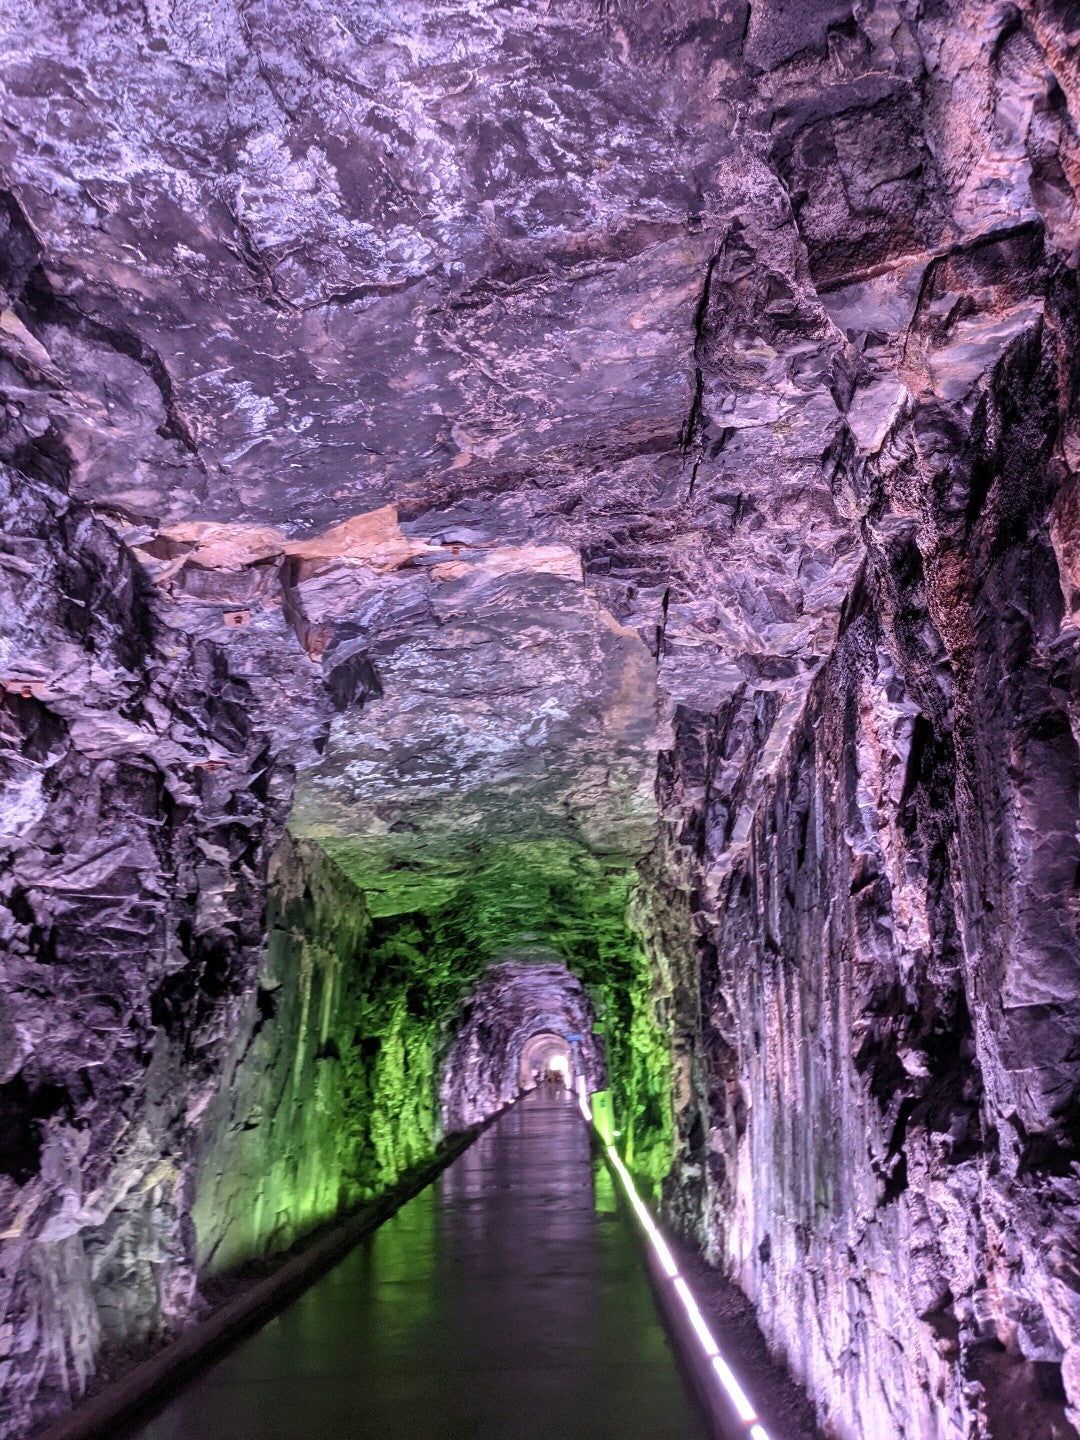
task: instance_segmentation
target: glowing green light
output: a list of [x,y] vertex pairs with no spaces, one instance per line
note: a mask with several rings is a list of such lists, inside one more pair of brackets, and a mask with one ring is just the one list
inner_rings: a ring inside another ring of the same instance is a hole
[[405,832],[388,849],[336,839],[321,845],[287,839],[268,911],[269,945],[260,980],[261,1011],[238,1030],[234,1056],[207,1123],[195,1205],[200,1267],[213,1274],[293,1244],[308,1231],[380,1192],[433,1151],[440,1125],[438,1085],[448,1023],[490,965],[527,943],[557,954],[596,1002],[613,1110],[622,1117],[622,1149],[638,1181],[655,1192],[675,1157],[670,1029],[658,1019],[658,972],[631,920],[639,879],[634,867],[613,865],[571,839],[479,842],[409,850]]
[[591,1100],[593,1124],[605,1143],[610,1145],[614,1139],[614,1117],[610,1092],[606,1091],[598,1091],[592,1095]]

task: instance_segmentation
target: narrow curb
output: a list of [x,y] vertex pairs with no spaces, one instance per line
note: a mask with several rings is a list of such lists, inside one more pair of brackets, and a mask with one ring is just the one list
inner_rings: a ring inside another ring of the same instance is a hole
[[147,1413],[182,1382],[191,1378],[226,1350],[274,1316],[343,1258],[359,1242],[435,1180],[505,1110],[505,1106],[479,1124],[445,1140],[432,1159],[407,1174],[397,1185],[340,1222],[271,1274],[221,1306],[215,1312],[61,1418],[28,1433],[28,1440],[117,1440],[147,1418]]
[[602,1138],[592,1124],[587,1123],[590,1145],[606,1166],[611,1178],[618,1205],[634,1235],[648,1274],[656,1305],[680,1366],[715,1440],[747,1440],[749,1427],[740,1420],[731,1403],[717,1386],[711,1369],[685,1312],[634,1214],[619,1177],[609,1158]]

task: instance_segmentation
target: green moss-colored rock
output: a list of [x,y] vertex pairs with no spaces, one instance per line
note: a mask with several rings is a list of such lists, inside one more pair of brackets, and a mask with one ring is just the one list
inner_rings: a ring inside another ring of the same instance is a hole
[[439,1135],[438,1078],[457,1009],[491,963],[508,952],[525,953],[531,944],[556,953],[587,987],[600,1018],[616,1115],[629,1161],[642,1178],[657,1185],[672,1164],[671,1044],[657,1017],[654,974],[640,939],[627,920],[638,872],[562,839],[463,845],[441,869],[426,864],[400,893],[410,909],[374,918],[354,877],[366,873],[377,884],[374,862],[339,842],[327,848],[286,839],[274,861],[268,949],[259,988],[242,1019],[227,1076],[207,1115],[194,1214],[203,1271],[217,1272],[262,1254],[287,1248],[306,1232],[396,1181],[404,1170],[428,1157]]

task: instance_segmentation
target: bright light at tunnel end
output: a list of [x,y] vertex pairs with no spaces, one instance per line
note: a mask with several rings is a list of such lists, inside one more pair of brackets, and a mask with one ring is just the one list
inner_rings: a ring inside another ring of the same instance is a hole
[[[758,1419],[755,1409],[724,1358],[688,1284],[680,1272],[669,1247],[660,1232],[648,1209],[638,1194],[631,1175],[612,1144],[604,1142],[604,1149],[625,1190],[628,1200],[651,1244],[666,1278],[670,1280],[714,1375],[733,1407],[741,1423],[748,1428],[748,1440],[770,1440],[768,1433]],[[579,1077],[578,1088],[579,1109],[588,1123],[592,1123],[592,1111],[587,1097],[584,1078]]]

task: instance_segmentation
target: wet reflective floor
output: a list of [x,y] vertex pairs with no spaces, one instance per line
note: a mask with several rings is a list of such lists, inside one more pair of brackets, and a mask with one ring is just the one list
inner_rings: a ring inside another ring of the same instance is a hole
[[660,1326],[640,1251],[625,1212],[617,1212],[607,1171],[593,1168],[585,1126],[566,1091],[534,1092],[504,1114],[433,1184],[405,1206],[283,1312],[194,1383],[138,1434],[142,1440],[381,1440],[397,1437],[452,1440],[698,1440],[705,1436]]

